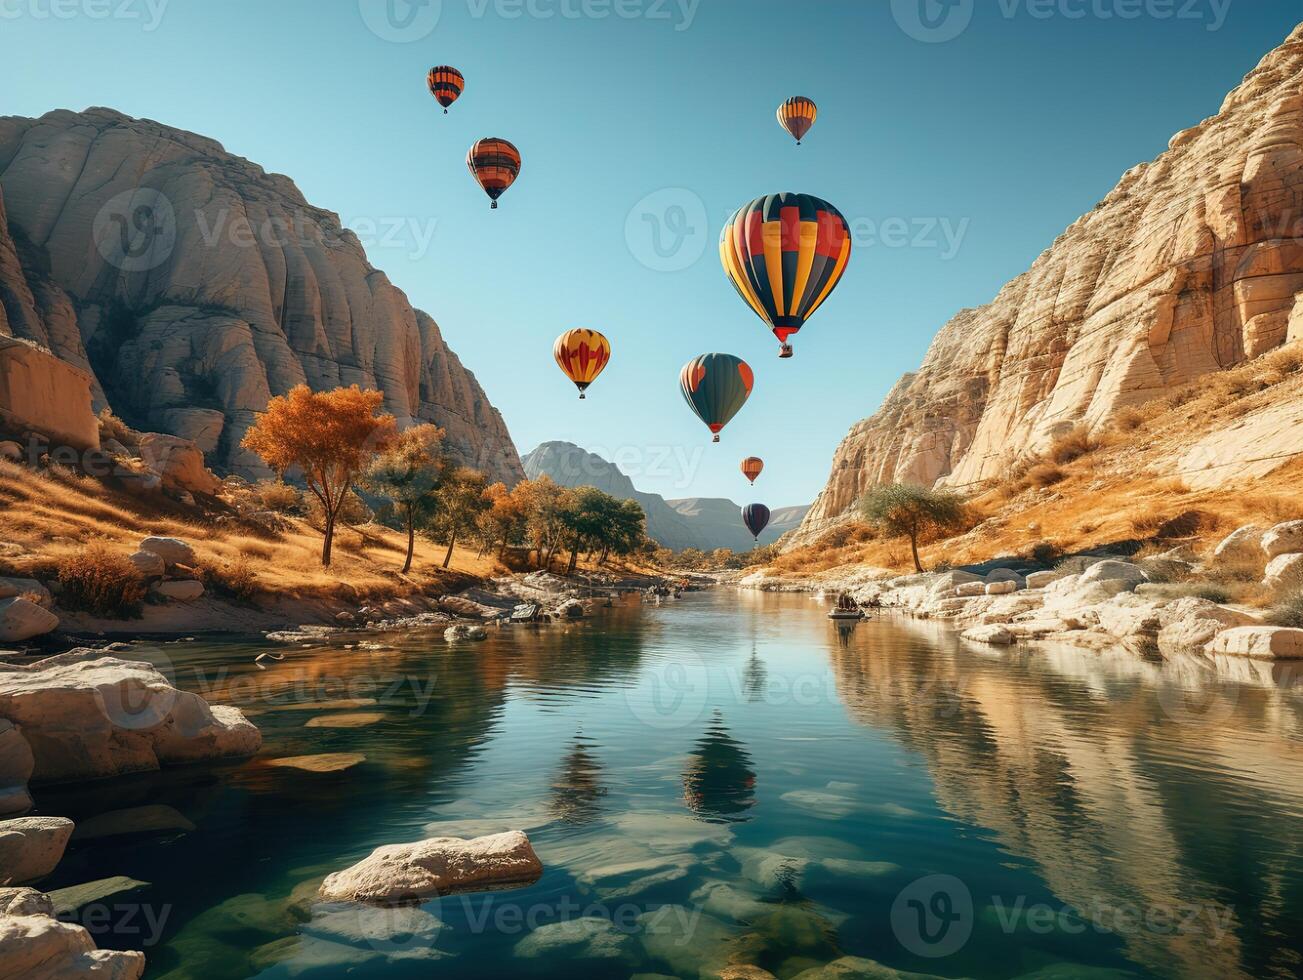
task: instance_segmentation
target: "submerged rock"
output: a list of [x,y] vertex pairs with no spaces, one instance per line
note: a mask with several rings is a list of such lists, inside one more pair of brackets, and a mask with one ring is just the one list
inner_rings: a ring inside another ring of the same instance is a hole
[[531,883],[542,874],[543,867],[524,832],[513,831],[469,840],[443,837],[408,844],[388,845],[377,848],[370,856],[352,867],[328,876],[322,884],[320,894],[324,900],[370,902],[391,904],[426,898],[479,886]]
[[585,960],[611,960],[633,962],[634,936],[621,930],[608,919],[596,917],[582,917],[544,925],[535,929],[515,946],[513,953],[517,958],[536,958],[563,957],[566,963]]

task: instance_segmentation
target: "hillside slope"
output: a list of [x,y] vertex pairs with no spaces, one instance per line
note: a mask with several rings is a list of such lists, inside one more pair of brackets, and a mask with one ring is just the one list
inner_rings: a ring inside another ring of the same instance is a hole
[[269,398],[303,382],[319,390],[353,383],[384,391],[387,407],[401,422],[434,421],[447,429],[449,446],[464,461],[512,484],[524,474],[505,425],[473,376],[446,346],[436,323],[368,262],[361,244],[333,213],[309,205],[291,180],[228,153],[213,140],[97,107],[81,113],[54,111],[38,119],[0,117],[0,333],[32,340],[94,374],[96,409],[107,405],[136,428],[192,438],[217,468],[255,476],[261,463],[240,448],[240,439]]
[[[970,492],[1006,474],[1016,459],[1036,454],[1078,424],[1104,431],[1124,408],[1155,400],[1210,372],[1223,372],[1303,335],[1303,140],[1303,26],[1273,52],[1227,97],[1219,114],[1175,136],[1159,159],[1133,168],[1098,206],[1067,229],[1031,266],[985,307],[961,312],[937,334],[920,369],[900,379],[876,414],[856,425],[836,452],[829,480],[792,543],[807,541],[844,518],[867,486],[892,481],[947,484]],[[1238,420],[1235,433],[1209,429],[1201,420],[1183,442],[1178,433],[1156,466],[1200,486],[1224,485],[1268,472],[1303,453],[1303,412],[1283,401]]]

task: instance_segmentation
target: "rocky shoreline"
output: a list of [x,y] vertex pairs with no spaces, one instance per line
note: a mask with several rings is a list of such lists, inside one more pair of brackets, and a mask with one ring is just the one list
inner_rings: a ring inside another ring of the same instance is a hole
[[1194,584],[1201,572],[1235,562],[1265,564],[1264,586],[1291,589],[1303,584],[1303,520],[1268,527],[1244,526],[1219,542],[1203,560],[1189,544],[1133,561],[1104,553],[1073,557],[1053,568],[1025,559],[996,560],[982,565],[909,575],[868,567],[835,570],[806,577],[774,576],[762,570],[737,579],[739,586],[771,591],[847,593],[863,606],[894,609],[915,617],[948,621],[970,642],[1002,646],[1026,642],[1068,643],[1096,650],[1118,647],[1144,659],[1157,660],[1192,654],[1226,665],[1246,660],[1270,663],[1303,659],[1303,629],[1267,623],[1263,610],[1204,597],[1210,590]]

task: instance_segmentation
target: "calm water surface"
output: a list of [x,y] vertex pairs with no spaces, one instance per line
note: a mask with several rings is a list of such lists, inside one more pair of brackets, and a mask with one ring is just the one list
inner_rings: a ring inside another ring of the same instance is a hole
[[[729,961],[757,964],[785,979],[849,955],[928,975],[983,978],[1292,977],[1303,974],[1303,690],[1284,669],[1242,664],[1242,676],[1216,679],[1195,662],[1162,666],[1071,650],[1016,653],[971,646],[933,625],[884,617],[840,633],[813,598],[720,590],[660,606],[621,605],[579,625],[497,631],[486,643],[449,647],[438,631],[329,638],[259,670],[251,660],[270,643],[187,643],[141,650],[170,669],[179,685],[245,709],[266,735],[262,757],[240,765],[182,769],[42,795],[40,810],[81,820],[109,810],[156,804],[179,810],[195,828],[74,844],[50,889],[123,874],[150,886],[104,901],[92,926],[101,945],[148,949],[150,978],[535,977],[710,976]],[[320,879],[384,845],[442,834],[468,836],[514,828],[527,830],[547,870],[527,888],[444,898],[415,909],[375,910],[312,903]],[[268,759],[324,753],[360,753],[366,761],[341,773],[315,773],[269,766]],[[364,641],[387,649],[344,649]]]

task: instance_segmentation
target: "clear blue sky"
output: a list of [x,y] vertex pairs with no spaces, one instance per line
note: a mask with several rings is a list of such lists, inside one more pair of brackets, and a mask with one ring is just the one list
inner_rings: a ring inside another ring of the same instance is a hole
[[[783,505],[810,501],[826,481],[832,452],[851,424],[872,412],[901,373],[916,368],[933,334],[956,310],[986,302],[1136,163],[1160,154],[1172,134],[1216,112],[1225,93],[1303,18],[1301,5],[1281,0],[702,0],[446,0],[411,9],[400,0],[0,0],[0,113],[23,115],[102,104],[211,136],[238,154],[293,177],[308,199],[360,229],[373,262],[434,318],[503,414],[522,453],[549,439],[569,440],[618,461],[643,489],[671,497],[716,495]],[[843,284],[797,339],[794,360],[777,361],[775,341],[724,280],[715,247],[729,212],[755,196],[785,189],[824,196],[858,224],[856,250]],[[739,354],[756,369],[756,393],[716,447],[677,393],[677,370],[690,357],[713,349]],[[614,341],[614,361],[582,404],[550,358],[553,337],[573,325],[599,328]],[[493,213],[463,164],[468,144],[483,135],[511,138],[524,154],[522,176]],[[816,99],[820,121],[800,149],[776,126],[774,107],[792,93]],[[425,70],[449,62],[468,78],[462,98],[445,117],[423,87]],[[769,467],[753,493],[736,469],[747,454],[763,455]],[[920,41],[919,3],[950,40]],[[415,14],[405,42],[391,39],[390,1],[400,18]],[[644,212],[664,222],[659,256]]]

